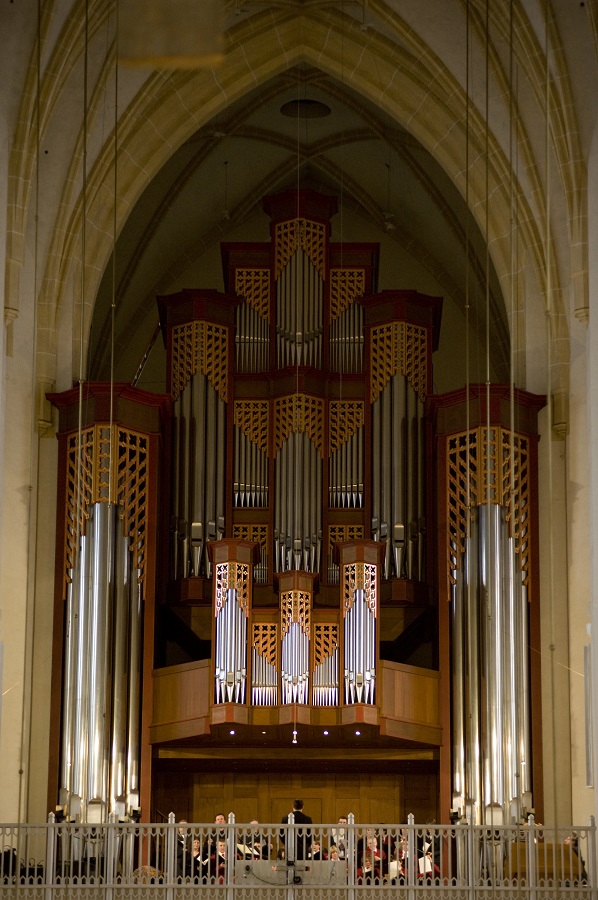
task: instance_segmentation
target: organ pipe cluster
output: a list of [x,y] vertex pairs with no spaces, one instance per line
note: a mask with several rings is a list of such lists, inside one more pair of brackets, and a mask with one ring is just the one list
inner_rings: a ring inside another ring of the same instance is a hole
[[142,626],[142,592],[138,572],[133,568],[130,541],[123,533],[121,516],[118,506],[102,502],[91,505],[86,532],[81,538],[75,566],[69,573],[70,579],[66,601],[66,628],[64,654],[62,749],[60,800],[70,816],[85,821],[104,821],[110,812],[124,817],[139,806],[139,736]]
[[217,703],[231,702],[244,704],[246,695],[247,657],[247,614],[239,602],[236,589],[228,587],[224,605],[216,610],[215,643],[215,699]]
[[372,536],[386,545],[384,572],[385,577],[425,580],[425,475],[424,406],[405,375],[397,374],[390,379],[372,406]]
[[473,818],[476,824],[485,823],[488,810],[493,810],[494,823],[499,809],[503,821],[519,820],[531,804],[530,700],[527,651],[529,643],[527,590],[503,506],[485,503],[474,511],[461,570],[455,570],[451,605],[452,615],[453,782],[454,788],[453,806]]
[[172,509],[172,574],[174,579],[211,574],[210,561],[207,552],[207,542],[221,539],[225,533],[225,511],[227,446],[226,437],[227,407],[207,377],[201,373],[196,373],[189,380],[175,402],[174,419]]

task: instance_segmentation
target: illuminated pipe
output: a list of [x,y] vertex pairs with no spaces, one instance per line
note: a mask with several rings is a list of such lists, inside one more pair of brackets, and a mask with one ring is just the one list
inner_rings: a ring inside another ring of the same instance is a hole
[[126,795],[131,808],[137,807],[139,803],[140,724],[139,716],[141,693],[142,633],[143,625],[142,586],[140,582],[141,574],[140,570],[136,570],[136,576],[131,584],[130,597],[129,630],[129,673],[128,696],[128,727],[126,779]]
[[114,617],[113,628],[112,716],[110,755],[110,786],[109,795],[111,812],[116,809],[116,803],[124,798],[125,792],[126,734],[127,720],[127,690],[129,674],[127,669],[129,644],[128,624],[131,586],[130,556],[127,538],[122,535],[122,519],[116,514],[115,573],[113,588]]
[[112,507],[105,503],[96,502],[92,514],[95,521],[90,599],[89,636],[89,731],[90,747],[87,778],[88,800],[100,801],[105,797],[106,727],[108,713],[106,692],[107,648],[107,599],[109,586],[108,573],[112,570],[114,553],[113,539],[110,532]]

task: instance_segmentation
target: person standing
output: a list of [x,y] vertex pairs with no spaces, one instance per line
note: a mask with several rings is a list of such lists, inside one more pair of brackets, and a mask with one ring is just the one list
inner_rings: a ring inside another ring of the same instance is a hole
[[[304,802],[300,799],[296,799],[293,805],[292,814],[294,818],[294,832],[295,860],[304,860],[308,858],[312,842],[312,834],[311,829],[297,826],[303,826],[313,824],[310,816],[306,815],[303,811]],[[281,841],[284,845],[288,834],[289,839],[286,843],[286,856],[287,860],[291,860],[292,836],[291,829],[281,829],[280,836]],[[283,817],[281,825],[289,825],[289,813]]]

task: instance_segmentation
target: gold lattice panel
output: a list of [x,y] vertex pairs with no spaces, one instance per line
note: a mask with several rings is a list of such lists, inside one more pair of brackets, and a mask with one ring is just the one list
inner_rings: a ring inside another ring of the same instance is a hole
[[364,405],[362,401],[331,401],[329,407],[329,450],[330,454],[334,453],[358,431],[364,424]]
[[81,431],[81,442],[76,432],[67,438],[66,482],[65,551],[65,570],[74,569],[77,539],[77,535],[85,533],[90,506],[94,501],[94,427]]
[[453,570],[460,569],[467,536],[467,510],[489,503],[504,506],[507,510],[507,519],[525,577],[527,583],[529,568],[530,476],[528,439],[500,427],[480,427],[447,438],[447,489],[448,561],[450,579],[454,582]]
[[288,632],[292,623],[299,623],[304,634],[309,638],[311,625],[311,594],[307,592],[298,590],[281,593],[280,597],[281,619],[281,637],[284,638]]
[[279,451],[291,433],[307,433],[310,439],[322,457],[323,453],[324,419],[324,400],[303,394],[293,394],[274,400],[274,455]]
[[226,595],[228,590],[235,590],[237,594],[237,600],[241,609],[247,614],[249,602],[249,564],[232,562],[221,563],[216,565],[215,582],[214,588],[215,594],[215,615],[217,616],[226,603]]
[[270,323],[270,269],[262,269],[250,268],[248,269],[236,269],[235,274],[235,293],[243,298],[266,322]]
[[321,664],[324,660],[330,657],[339,646],[339,627],[338,623],[316,623],[314,627],[314,668]]
[[74,567],[78,531],[81,536],[85,533],[91,506],[98,502],[113,502],[122,509],[123,533],[130,538],[134,556],[134,567],[140,570],[140,581],[144,581],[147,547],[147,533],[146,528],[149,473],[148,439],[145,435],[114,426],[96,425],[81,431],[81,443],[77,432],[67,438],[66,516],[65,531],[65,572]]
[[254,622],[252,626],[252,646],[255,651],[269,663],[278,669],[278,625],[275,623],[260,623]]
[[233,537],[238,540],[250,541],[259,544],[262,550],[267,550],[268,540],[268,526],[265,524],[240,524],[238,523],[233,526]]
[[343,565],[343,617],[351,609],[354,601],[355,590],[363,590],[366,603],[373,614],[377,618],[378,597],[377,584],[377,567],[373,564],[361,562]]
[[530,496],[531,480],[529,442],[527,437],[513,433],[505,429],[501,429],[502,455],[502,488],[503,504],[508,509],[507,518],[510,524],[510,532],[515,544],[516,551],[519,555],[521,569],[524,574],[524,583],[528,584],[530,559]]
[[400,374],[404,376],[422,401],[426,398],[427,390],[427,333],[425,328],[395,321],[371,328],[370,347],[371,370],[370,379],[370,399],[373,403],[393,376]]
[[276,251],[275,273],[277,278],[288,263],[292,255],[300,248],[306,253],[322,279],[325,279],[325,260],[326,228],[324,224],[302,218],[277,223],[275,230],[275,243]]
[[365,291],[365,269],[349,269],[339,268],[330,270],[330,321],[336,319],[359,297],[363,296]]
[[239,400],[234,402],[234,423],[246,437],[258,446],[267,455],[269,444],[269,405],[267,400]]
[[146,568],[147,534],[147,503],[150,477],[149,468],[148,439],[145,435],[126,430],[118,429],[117,481],[117,502],[124,509],[123,522],[124,533],[130,538],[134,556],[134,566],[140,570],[140,580],[144,580]]
[[345,524],[343,525],[331,525],[329,528],[329,553],[332,553],[333,548],[333,544],[349,541],[360,540],[364,538],[364,529],[362,525],[352,524]]
[[229,340],[228,330],[225,326],[203,321],[195,321],[178,326],[174,326],[172,332],[172,383],[171,390],[172,396],[176,399],[193,376],[199,372],[205,375],[223,401],[227,401]]

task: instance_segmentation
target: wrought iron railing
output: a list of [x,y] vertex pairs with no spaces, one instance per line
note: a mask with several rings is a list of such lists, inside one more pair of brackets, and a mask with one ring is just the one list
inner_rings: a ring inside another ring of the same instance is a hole
[[171,813],[168,823],[151,824],[110,821],[104,824],[59,823],[52,814],[45,825],[1,825],[0,897],[20,900],[147,897],[174,900],[199,896],[224,900],[292,900],[335,897],[359,900],[379,894],[394,898],[447,897],[481,900],[487,898],[597,898],[595,821],[584,827],[551,827],[534,824],[533,817],[520,826],[475,826],[464,822],[448,825],[417,825],[411,815],[407,823],[394,825],[356,824],[350,815],[346,825],[238,824],[231,813],[227,824],[178,824]]

